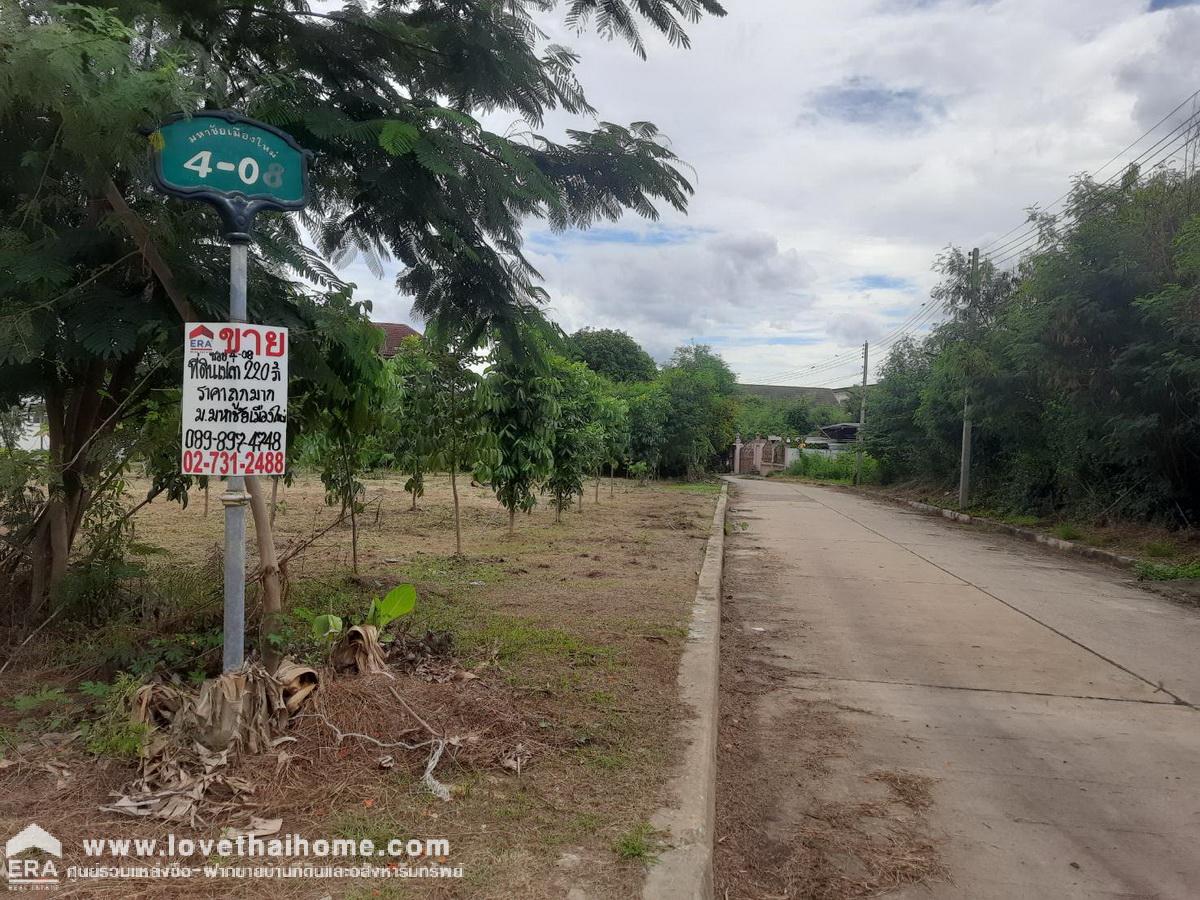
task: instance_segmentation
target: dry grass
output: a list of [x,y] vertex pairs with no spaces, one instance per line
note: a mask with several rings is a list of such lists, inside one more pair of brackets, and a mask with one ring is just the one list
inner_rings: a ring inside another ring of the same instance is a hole
[[[794,672],[773,664],[768,646],[746,624],[770,614],[761,598],[793,589],[768,554],[754,554],[753,537],[734,531],[728,543],[721,639],[721,712],[718,742],[717,841],[715,849],[717,896],[727,898],[830,900],[878,896],[901,887],[949,878],[924,814],[931,803],[932,779],[899,771],[863,772],[855,752],[859,743],[847,712],[862,712],[793,687]],[[735,504],[730,513],[735,522],[741,510]]]
[[[546,506],[518,519],[516,535],[506,536],[507,518],[487,490],[461,483],[465,558],[455,558],[448,480],[433,478],[417,512],[411,512],[401,478],[369,479],[366,497],[383,501],[378,520],[372,510],[361,521],[359,574],[350,576],[349,525],[333,528],[289,565],[289,603],[364,610],[370,597],[404,580],[416,583],[420,600],[412,628],[451,631],[460,664],[479,668],[480,679],[437,684],[403,673],[394,681],[341,678],[323,687],[316,710],[338,728],[393,740],[416,724],[386,689],[393,685],[425,722],[445,736],[458,738],[435,772],[454,792],[445,804],[419,785],[425,754],[396,752],[392,768],[381,768],[379,747],[351,737],[340,741],[320,718],[300,719],[282,760],[274,755],[241,763],[241,772],[255,778],[254,813],[284,818],[284,830],[316,835],[448,837],[467,878],[455,884],[328,885],[333,896],[560,897],[577,883],[599,898],[635,894],[643,864],[619,859],[613,848],[659,805],[678,713],[675,674],[714,498],[709,494],[619,482],[612,498],[605,483],[598,507],[590,490],[582,512],[568,510],[559,526]],[[162,835],[166,827],[98,812],[98,806],[132,774],[131,764],[94,760],[74,746],[63,750],[7,750],[20,764],[0,770],[0,831],[8,835],[34,819],[74,847],[83,835]],[[204,572],[222,538],[222,515],[214,493],[207,518],[198,491],[186,509],[157,501],[137,516],[137,540],[162,547],[168,555],[147,556],[147,565]],[[307,478],[281,491],[276,529],[279,548],[307,539],[335,517],[317,482]],[[6,689],[7,697],[52,682],[69,685],[59,661],[76,660],[72,673],[95,671],[61,635],[48,634],[28,663],[55,661],[55,666],[25,665]],[[112,896],[259,896],[262,883],[175,886],[124,883],[108,886]],[[37,740],[37,729],[50,726],[44,710],[24,714],[0,706],[0,726],[21,741]],[[311,884],[272,883],[271,896],[314,896]],[[40,766],[47,755],[59,759],[71,772],[66,782]],[[223,823],[214,820],[197,829],[197,836],[215,836]],[[519,777],[509,765],[515,757],[522,761]]]

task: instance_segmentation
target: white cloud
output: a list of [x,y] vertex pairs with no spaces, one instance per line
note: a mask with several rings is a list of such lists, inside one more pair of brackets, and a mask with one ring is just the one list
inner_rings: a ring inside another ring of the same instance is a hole
[[[835,354],[847,354],[844,367],[816,370],[821,380],[852,380],[861,341],[882,337],[927,299],[933,257],[947,243],[983,244],[1021,223],[1025,206],[1060,196],[1074,173],[1099,167],[1199,85],[1200,8],[1150,9],[1150,0],[931,0],[850,0],[819,4],[782,0],[731,0],[727,19],[707,19],[691,28],[692,50],[671,49],[662,38],[648,40],[649,61],[641,63],[624,44],[564,30],[560,11],[545,23],[552,37],[582,53],[581,79],[602,119],[619,122],[649,119],[670,136],[674,150],[695,169],[696,195],[686,218],[665,210],[659,233],[630,218],[617,227],[650,235],[650,240],[537,239],[529,247],[553,298],[550,313],[568,330],[588,325],[623,327],[660,358],[686,339],[712,340],[747,380],[819,364]],[[376,309],[401,318],[407,303],[394,297],[389,278]],[[543,131],[554,134],[580,121],[553,115]],[[904,286],[873,288],[881,275]]]

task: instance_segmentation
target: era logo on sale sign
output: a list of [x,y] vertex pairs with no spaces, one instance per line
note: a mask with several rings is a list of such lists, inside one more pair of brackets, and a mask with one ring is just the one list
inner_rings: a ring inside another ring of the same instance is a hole
[[232,475],[283,474],[285,470],[288,376],[288,329],[240,323],[190,323],[185,330],[183,390],[182,471],[185,475],[228,476]]

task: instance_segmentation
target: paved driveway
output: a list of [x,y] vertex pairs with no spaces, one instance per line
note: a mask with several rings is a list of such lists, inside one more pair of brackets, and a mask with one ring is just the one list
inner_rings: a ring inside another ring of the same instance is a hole
[[[794,896],[897,884],[898,895],[975,898],[1200,897],[1200,715],[1200,613],[1139,589],[1124,573],[839,490],[771,481],[734,480],[727,553],[718,839],[719,883],[731,896]],[[948,877],[925,886],[911,884],[911,878],[940,864]]]

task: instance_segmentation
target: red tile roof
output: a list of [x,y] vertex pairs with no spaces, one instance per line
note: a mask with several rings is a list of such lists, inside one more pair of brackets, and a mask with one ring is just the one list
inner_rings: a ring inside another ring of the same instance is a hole
[[421,333],[405,324],[397,323],[377,323],[375,325],[384,332],[384,344],[381,350],[381,355],[385,358],[392,358],[398,351],[400,346],[405,339],[411,336],[422,337]]

